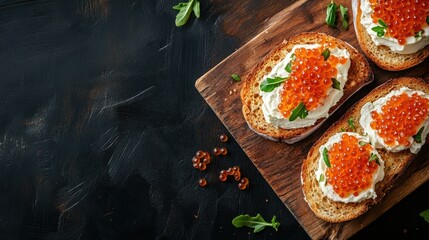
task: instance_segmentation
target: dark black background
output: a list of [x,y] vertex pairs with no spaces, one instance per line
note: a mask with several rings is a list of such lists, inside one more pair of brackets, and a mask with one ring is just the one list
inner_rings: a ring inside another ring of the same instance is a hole
[[[171,8],[177,1],[147,0],[66,0],[60,1],[37,0],[33,1],[0,1],[0,239],[304,239],[309,237],[281,202],[233,139],[223,145],[217,137],[227,131],[194,88],[195,80],[261,30],[263,21],[276,13],[266,10],[283,7],[291,2],[281,3],[274,1],[202,1],[202,18],[197,20],[192,17],[185,27],[179,28],[174,27],[175,12]],[[392,239],[428,239],[429,225],[417,214],[429,207],[428,194],[429,187],[427,183],[413,193],[355,236],[356,239],[375,238],[381,234]],[[260,212],[268,221],[275,214],[282,224],[278,232],[268,229],[256,235],[246,228],[236,229],[230,223],[236,215],[246,213],[255,215]],[[209,150],[217,146],[226,146],[229,151],[228,157],[215,159],[206,172],[197,171],[191,167],[191,157],[198,149]],[[250,189],[240,192],[235,182],[216,182],[218,171],[239,164],[244,175],[250,179]],[[245,25],[225,26],[225,19],[230,19],[243,8],[248,8],[250,16],[245,18]],[[200,177],[206,177],[210,183],[207,188],[201,189],[196,182]],[[259,11],[267,14],[255,14]]]

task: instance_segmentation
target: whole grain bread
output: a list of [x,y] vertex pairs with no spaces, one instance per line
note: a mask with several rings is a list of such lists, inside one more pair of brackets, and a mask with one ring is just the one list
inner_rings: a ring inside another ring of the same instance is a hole
[[351,64],[348,74],[347,82],[345,83],[343,96],[336,105],[330,108],[329,113],[330,115],[342,105],[348,98],[362,87],[369,83],[373,80],[373,74],[369,65],[363,55],[350,45],[343,41],[322,33],[308,32],[292,37],[289,41],[285,41],[276,48],[261,62],[253,68],[249,75],[246,76],[241,90],[242,110],[245,119],[249,126],[252,130],[268,139],[276,141],[281,140],[287,143],[294,143],[304,138],[310,134],[320,126],[326,118],[320,119],[312,126],[296,129],[284,129],[275,127],[266,122],[262,110],[262,99],[259,93],[259,88],[260,82],[265,75],[269,73],[274,66],[281,61],[294,46],[298,44],[310,44],[321,43],[323,38],[327,38],[331,41],[335,41],[338,47],[342,49],[347,49],[350,54]]
[[378,198],[365,200],[358,203],[345,203],[332,201],[324,195],[319,186],[315,173],[318,167],[318,163],[320,156],[319,150],[320,146],[327,142],[329,138],[343,129],[351,131],[348,122],[350,118],[354,118],[354,123],[357,133],[363,134],[363,128],[359,125],[360,111],[363,105],[368,102],[373,102],[379,98],[384,96],[393,90],[397,90],[405,86],[412,89],[422,91],[429,94],[429,84],[425,83],[422,79],[410,78],[399,78],[390,81],[376,88],[367,95],[346,112],[341,119],[331,126],[311,148],[306,159],[303,162],[301,174],[302,188],[305,199],[311,209],[317,217],[329,222],[341,222],[353,219],[366,212],[370,206],[378,203],[392,186],[397,177],[403,173],[409,163],[414,159],[416,155],[407,150],[395,153],[380,149],[377,150],[385,163],[385,172],[384,179],[374,186]]
[[356,35],[361,48],[368,58],[371,60],[381,68],[392,71],[397,71],[407,69],[416,65],[420,63],[429,56],[429,45],[425,47],[417,52],[412,54],[402,54],[396,53],[391,51],[389,47],[383,45],[377,46],[375,44],[368,33],[364,27],[361,23],[361,16],[362,12],[360,8],[360,0],[352,0],[352,6],[354,19],[354,23]]

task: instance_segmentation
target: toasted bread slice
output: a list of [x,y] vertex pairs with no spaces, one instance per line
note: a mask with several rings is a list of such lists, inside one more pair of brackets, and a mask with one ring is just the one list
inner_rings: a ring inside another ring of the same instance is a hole
[[392,71],[398,71],[410,68],[420,63],[429,56],[429,45],[425,47],[417,52],[412,54],[402,54],[396,53],[391,51],[389,47],[381,45],[377,47],[364,27],[361,23],[361,16],[362,12],[360,8],[361,0],[352,0],[352,5],[354,21],[354,26],[358,41],[362,49],[366,56],[381,68]]
[[363,128],[359,125],[360,113],[362,107],[365,103],[374,101],[386,95],[393,90],[397,90],[405,86],[412,89],[422,91],[429,94],[429,84],[425,83],[422,79],[410,78],[399,78],[390,81],[376,88],[358,102],[343,115],[343,117],[330,127],[312,147],[303,163],[301,172],[302,188],[305,199],[310,207],[317,217],[329,222],[341,222],[353,219],[366,212],[370,206],[379,202],[383,197],[392,185],[397,177],[403,173],[407,165],[414,159],[416,155],[407,150],[395,153],[389,152],[383,149],[377,149],[385,164],[385,172],[384,179],[375,185],[375,191],[378,198],[365,200],[358,203],[345,203],[332,201],[323,194],[315,175],[318,165],[320,155],[319,150],[320,146],[327,142],[330,137],[344,129],[351,131],[348,122],[350,118],[354,118],[354,123],[357,133],[363,134]]
[[333,105],[328,112],[331,114],[341,106],[348,98],[362,87],[369,83],[373,80],[373,74],[366,59],[354,48],[345,42],[322,33],[304,33],[291,38],[289,41],[285,41],[270,53],[264,60],[254,67],[250,74],[246,76],[241,91],[241,98],[243,106],[242,110],[245,119],[252,130],[268,139],[276,141],[281,140],[287,143],[294,143],[304,138],[310,134],[320,126],[326,118],[319,119],[313,126],[295,129],[286,129],[278,128],[266,122],[262,110],[262,98],[259,93],[259,87],[261,79],[278,63],[289,53],[296,44],[311,44],[320,43],[324,37],[336,42],[338,47],[342,49],[347,49],[350,54],[351,64],[348,74],[348,78],[343,90],[344,94],[334,107]]

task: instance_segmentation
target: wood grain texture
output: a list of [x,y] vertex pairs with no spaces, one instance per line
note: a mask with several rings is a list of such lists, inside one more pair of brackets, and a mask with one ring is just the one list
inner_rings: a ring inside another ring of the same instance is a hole
[[[239,94],[241,83],[234,83],[229,76],[233,73],[238,73],[243,77],[272,49],[284,40],[305,31],[314,31],[323,32],[347,41],[356,48],[360,50],[353,28],[352,17],[349,21],[351,27],[346,31],[339,28],[328,28],[324,22],[326,7],[326,3],[322,1],[299,1],[272,17],[271,25],[199,79],[196,83],[196,87],[214,111],[231,133],[279,197],[308,233],[311,238],[318,239],[328,238],[341,239],[349,237],[370,223],[418,187],[429,179],[429,165],[427,161],[429,154],[427,146],[421,151],[417,160],[412,163],[404,175],[400,177],[396,185],[379,204],[357,219],[345,223],[331,224],[319,219],[313,214],[304,200],[301,188],[300,178],[301,164],[311,146],[329,126],[331,122],[336,120],[355,102],[375,87],[394,77],[407,76],[421,77],[428,82],[429,76],[429,64],[428,60],[417,66],[406,71],[394,72],[385,71],[370,63],[375,75],[375,81],[363,89],[352,97],[320,128],[308,138],[293,145],[289,145],[278,142],[272,142],[261,137],[249,129],[241,113],[242,106]],[[352,10],[349,2],[343,1],[342,4]]]

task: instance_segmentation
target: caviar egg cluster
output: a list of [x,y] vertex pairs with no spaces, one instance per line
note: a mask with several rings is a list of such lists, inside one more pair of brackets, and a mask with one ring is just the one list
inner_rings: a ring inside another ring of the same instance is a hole
[[193,167],[202,171],[206,170],[207,166],[207,165],[211,163],[211,157],[209,153],[199,150],[201,151],[197,151],[196,155],[192,158]]
[[239,167],[237,166],[233,166],[235,167],[229,168],[226,170],[221,170],[219,176],[219,180],[223,182],[225,182],[228,178],[228,176],[232,176],[233,177],[235,181],[239,182],[238,186],[240,190],[244,190],[248,187],[249,181],[246,177],[241,178],[241,172]]
[[379,167],[376,161],[369,161],[369,160],[374,149],[370,144],[365,144],[364,146],[360,146],[357,138],[348,134],[343,134],[340,141],[333,144],[332,148],[328,149],[328,156],[331,167],[327,168],[326,173],[327,183],[331,185],[335,193],[342,198],[347,197],[351,195],[358,196],[360,192],[371,187],[373,180],[373,176]]
[[311,111],[323,104],[332,85],[332,78],[335,78],[338,72],[337,65],[346,63],[347,58],[330,55],[325,61],[325,57],[321,54],[327,49],[336,47],[335,43],[324,40],[320,47],[311,49],[301,48],[297,48],[295,51],[295,57],[292,61],[292,70],[288,79],[284,83],[281,95],[281,101],[278,107],[279,110],[285,118],[289,118],[293,110],[301,103],[303,103],[307,110]]
[[388,25],[386,35],[394,38],[398,40],[399,44],[404,45],[406,42],[406,37],[415,36],[417,32],[421,31],[423,27],[427,25],[426,18],[429,14],[429,2],[426,0],[370,0],[371,6],[374,10],[371,16],[374,23],[378,23],[380,19]]
[[407,147],[411,145],[410,138],[416,134],[428,116],[429,104],[429,99],[423,97],[414,92],[410,97],[407,93],[403,93],[396,96],[392,96],[381,108],[381,112],[373,111],[371,113],[371,118],[374,120],[370,123],[370,127],[376,131],[378,135],[382,138],[385,144],[389,146],[393,146],[402,145]]

